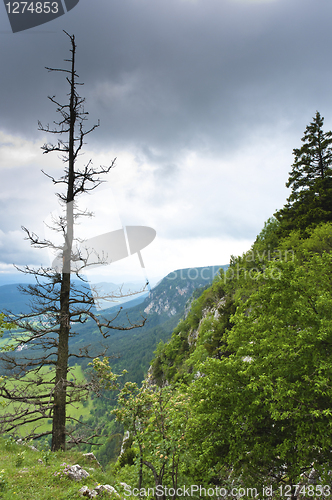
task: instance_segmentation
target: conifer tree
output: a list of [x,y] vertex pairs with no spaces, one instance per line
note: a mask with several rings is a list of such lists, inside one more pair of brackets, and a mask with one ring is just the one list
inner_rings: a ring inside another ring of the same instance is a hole
[[275,215],[280,224],[280,233],[284,236],[288,234],[291,230],[300,229],[303,233],[309,226],[315,226],[321,222],[327,222],[332,220],[332,132],[323,132],[323,126],[324,119],[317,110],[314,120],[307,126],[302,140],[303,144],[301,148],[293,149],[294,161],[286,187],[293,189],[284,208],[278,211]]
[[292,150],[295,158],[286,187],[292,187],[292,193],[288,201],[294,201],[298,199],[302,192],[310,189],[314,189],[318,187],[318,182],[332,177],[332,132],[323,132],[323,125],[324,119],[317,110],[314,120],[307,126],[302,140],[303,144],[301,148]]

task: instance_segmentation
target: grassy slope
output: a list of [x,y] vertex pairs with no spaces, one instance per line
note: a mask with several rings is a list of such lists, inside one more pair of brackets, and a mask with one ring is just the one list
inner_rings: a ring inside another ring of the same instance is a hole
[[[104,472],[95,462],[91,462],[83,456],[81,452],[73,451],[49,453],[49,462],[45,461],[45,452],[31,450],[28,446],[18,445],[0,438],[0,498],[4,500],[12,500],[16,498],[20,500],[72,500],[81,498],[78,493],[79,489],[85,485],[92,490],[96,484],[109,484],[115,487],[119,493],[123,493],[114,480],[110,472]],[[64,464],[72,465],[78,464],[89,472],[90,476],[79,482],[75,482],[68,478],[63,472],[65,468]],[[24,452],[24,458],[21,464],[18,463],[18,454]],[[39,458],[43,463],[38,462]]]
[[[92,408],[92,401],[90,398],[84,408],[83,403],[79,402],[74,405],[67,405],[67,415],[76,419],[79,419],[81,415],[84,417],[88,417]],[[75,377],[79,381],[85,379],[80,365],[76,365],[70,368],[70,372],[69,379]],[[19,433],[23,438],[29,430],[32,430],[36,423],[32,423],[25,426],[20,426]],[[45,432],[51,430],[51,420],[45,420],[43,424],[38,428],[38,432]],[[48,367],[43,367],[39,372],[44,375],[45,381],[49,380],[52,376],[52,371],[47,368]],[[0,413],[5,411],[13,413],[15,409],[15,403],[10,403],[4,409],[0,407]],[[9,380],[8,383],[9,388],[14,383]],[[15,384],[22,384],[25,382],[15,382]]]

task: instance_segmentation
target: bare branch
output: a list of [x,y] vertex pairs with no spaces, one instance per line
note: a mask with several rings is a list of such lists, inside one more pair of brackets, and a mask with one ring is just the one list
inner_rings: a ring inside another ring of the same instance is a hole
[[[51,127],[38,122],[39,130],[57,137],[54,143],[45,143],[41,148],[44,154],[58,152],[64,164],[62,174],[59,178],[41,171],[55,185],[62,184],[64,192],[56,193],[63,211],[59,218],[53,220],[51,228],[61,234],[63,241],[61,245],[42,238],[23,226],[25,237],[34,248],[51,249],[57,255],[54,261],[60,263],[58,268],[44,267],[34,268],[26,266],[19,271],[34,277],[35,283],[20,287],[20,291],[30,297],[29,312],[20,314],[7,311],[7,319],[17,327],[8,334],[7,352],[0,353],[0,360],[9,378],[0,380],[0,397],[9,402],[14,411],[3,411],[0,416],[0,431],[6,432],[34,422],[43,422],[47,419],[52,419],[52,450],[65,449],[67,435],[71,444],[88,443],[86,436],[80,435],[74,437],[66,431],[66,407],[99,390],[99,386],[93,377],[87,381],[70,380],[69,358],[93,359],[88,347],[71,348],[70,339],[79,334],[78,326],[92,320],[104,338],[110,337],[107,333],[112,330],[128,331],[144,325],[147,319],[143,315],[141,323],[131,322],[127,314],[127,324],[118,325],[122,308],[110,320],[97,314],[96,303],[100,300],[113,301],[118,298],[134,294],[130,292],[123,295],[121,287],[118,293],[103,294],[86,286],[81,273],[88,266],[107,263],[102,255],[96,255],[96,262],[90,263],[88,249],[85,253],[79,247],[80,241],[75,239],[74,226],[80,217],[92,215],[85,211],[79,211],[76,205],[77,196],[95,190],[115,165],[115,159],[107,166],[94,167],[91,159],[80,168],[78,161],[85,143],[85,137],[100,127],[98,123],[85,128],[88,114],[84,109],[85,99],[78,94],[77,87],[79,83],[75,65],[76,45],[74,36],[65,32],[70,41],[70,68],[45,68],[50,72],[63,73],[69,86],[68,101],[62,104],[56,96],[47,97],[55,106],[58,119]],[[28,435],[37,437],[48,435],[50,432],[37,432],[38,426]],[[77,284],[71,277],[76,276],[80,280]],[[103,346],[101,355],[105,356],[106,350]],[[17,351],[19,345],[24,352]],[[94,434],[89,440],[98,436]]]

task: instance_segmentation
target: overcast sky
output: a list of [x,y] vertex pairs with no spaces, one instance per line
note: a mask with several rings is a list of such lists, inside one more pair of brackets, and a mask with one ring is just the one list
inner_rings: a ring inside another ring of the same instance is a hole
[[[0,268],[2,283],[14,264],[49,264],[49,256],[31,248],[23,238],[22,225],[40,234],[47,234],[44,223],[57,208],[53,185],[40,170],[60,176],[63,165],[56,155],[43,155],[40,148],[47,137],[36,127],[39,119],[44,125],[57,119],[54,107],[46,97],[53,94],[64,103],[68,90],[63,74],[46,72],[44,66],[66,67],[63,60],[70,56],[70,43],[63,30],[75,35],[77,44],[77,71],[84,86],[79,89],[85,98],[91,126],[100,118],[100,127],[88,137],[81,163],[92,159],[95,165],[107,165],[117,156],[117,162],[100,191],[82,201],[95,212],[95,219],[79,229],[91,236],[118,229],[123,225],[145,225],[155,229],[158,237],[141,252],[149,277],[162,276],[178,268],[227,264],[231,254],[240,254],[248,249],[268,218],[284,204],[289,193],[285,186],[292,163],[292,149],[300,146],[302,134],[317,110],[325,117],[325,130],[332,129],[331,89],[332,5],[329,0],[82,0],[67,14],[42,26],[13,34],[3,5],[0,20],[0,89],[0,153],[1,185]],[[133,256],[102,270],[114,281],[142,276],[138,256]]]

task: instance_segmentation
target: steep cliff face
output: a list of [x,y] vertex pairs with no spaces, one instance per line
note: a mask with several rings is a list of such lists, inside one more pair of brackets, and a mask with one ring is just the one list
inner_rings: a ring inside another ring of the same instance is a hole
[[216,320],[221,317],[223,308],[226,303],[226,297],[223,296],[218,302],[218,297],[216,297],[216,302],[202,309],[201,314],[201,318],[197,327],[198,328],[193,328],[189,331],[188,338],[188,342],[190,346],[195,345],[199,335],[199,333],[206,319],[209,318]]
[[199,288],[204,289],[212,283],[214,277],[222,266],[209,266],[211,267],[192,268],[184,269],[175,271],[166,276],[150,293],[143,303],[144,309],[144,313],[148,315],[155,313],[159,315],[166,314],[169,318],[184,310],[188,301],[195,290]]
[[201,294],[196,290],[196,300],[191,301],[190,308],[186,312],[186,316],[173,331],[171,339],[165,344],[159,344],[154,360],[149,371],[150,379],[159,386],[179,380],[188,380],[195,376],[195,365],[208,356],[217,357],[228,355],[225,349],[225,336],[231,327],[230,318],[234,311],[234,305],[233,298],[225,293],[224,281],[217,276],[212,285],[206,288]]
[[[215,284],[205,290],[196,289],[190,298],[186,305],[184,318],[177,326],[174,330],[171,339],[165,344],[159,344],[155,358],[149,368],[146,379],[149,386],[157,385],[163,388],[183,376],[186,377],[192,369],[186,365],[189,358],[195,355],[196,347],[203,342],[206,348],[208,343],[213,337],[218,328],[213,329],[218,323],[218,319],[223,317],[225,312],[224,310],[227,300],[223,293],[223,289],[219,287]],[[203,333],[206,328],[207,323],[211,331],[208,333],[209,339],[203,339]],[[213,288],[214,301],[211,301],[210,294]],[[213,321],[214,325],[210,322]]]
[[[198,284],[194,281],[188,281],[181,286],[173,284],[168,285],[167,283],[164,290],[156,289],[155,291],[151,291],[147,300],[148,304],[143,311],[147,314],[157,313],[158,315],[165,313],[170,317],[176,314],[185,307],[185,305],[195,289],[204,287],[202,284]],[[165,280],[167,280],[166,276]]]

